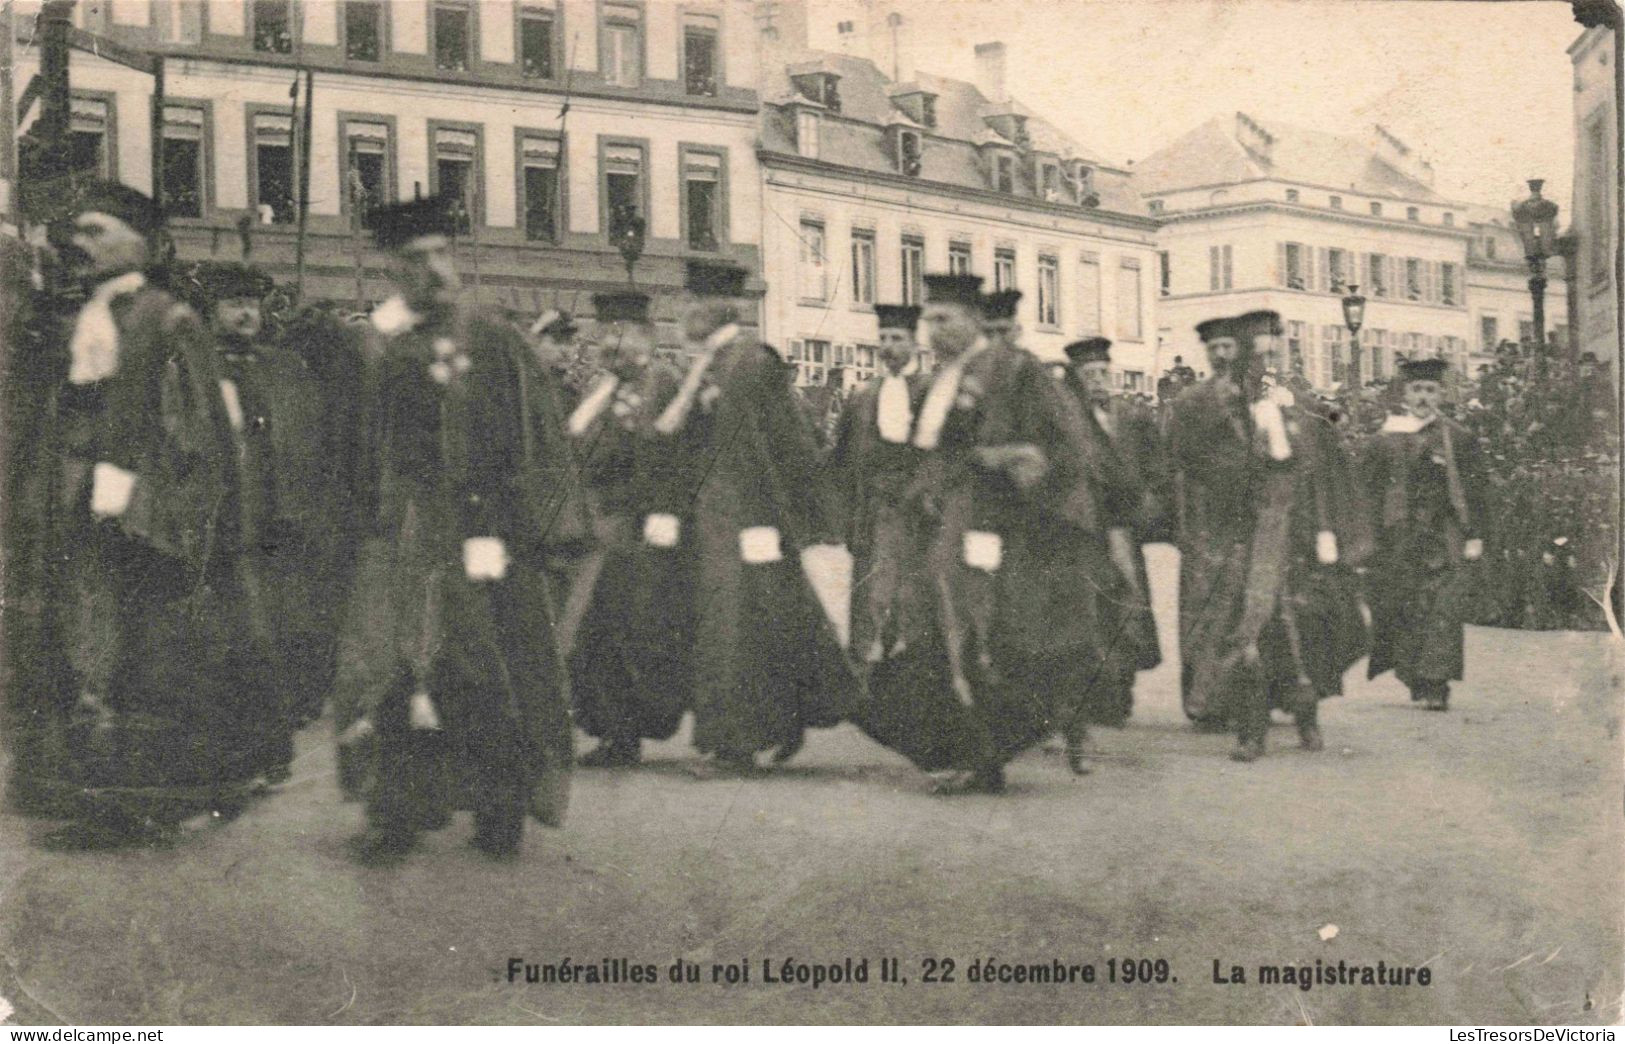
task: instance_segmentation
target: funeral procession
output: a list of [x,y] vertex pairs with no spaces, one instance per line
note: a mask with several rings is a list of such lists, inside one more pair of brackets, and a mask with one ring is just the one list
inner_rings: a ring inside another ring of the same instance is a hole
[[[0,771],[0,1022],[73,1024],[755,1022],[1613,1023],[1622,1017],[1621,610],[1618,4],[1166,4],[1063,2],[825,0],[6,0],[0,52]],[[1350,64],[1418,77],[1425,87],[1350,83]],[[1494,105],[1503,82],[1541,112],[1534,126]],[[1435,65],[1442,36],[1479,49]]]

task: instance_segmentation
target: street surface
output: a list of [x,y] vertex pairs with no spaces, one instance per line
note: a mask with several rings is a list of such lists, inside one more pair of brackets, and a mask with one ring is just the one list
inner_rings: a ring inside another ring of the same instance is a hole
[[[1007,795],[937,798],[910,765],[848,727],[815,733],[792,765],[760,780],[695,780],[683,769],[693,756],[683,739],[651,747],[641,771],[579,771],[568,826],[556,832],[530,825],[520,861],[495,865],[467,847],[468,816],[429,838],[403,869],[374,871],[350,863],[343,842],[361,826],[361,808],[339,801],[327,724],[303,734],[293,783],[227,826],[203,829],[175,849],[66,855],[28,843],[46,824],[0,816],[0,995],[19,1021],[67,1024],[312,1023],[840,1022],[1613,1023],[1620,1020],[1623,854],[1619,660],[1605,635],[1468,630],[1468,672],[1445,715],[1414,710],[1399,683],[1350,671],[1346,696],[1323,705],[1326,752],[1302,754],[1290,725],[1273,728],[1269,757],[1253,766],[1229,762],[1230,737],[1194,734],[1179,713],[1172,610],[1173,551],[1149,549],[1167,665],[1140,676],[1134,718],[1125,730],[1096,730],[1092,776],[1072,778],[1056,750],[1034,750],[1012,766]],[[1428,967],[1430,986],[1258,985],[1257,966],[1321,961]],[[557,966],[567,956],[573,965],[620,957],[658,967],[658,984],[509,984],[508,960]],[[981,960],[1095,965],[1097,981],[1057,986],[971,983],[967,969]],[[836,962],[869,958],[868,984],[766,984],[762,961]],[[1110,959],[1167,959],[1170,983],[1106,983]],[[711,965],[750,961],[749,984],[712,985]],[[678,957],[701,965],[700,984],[670,985],[666,970]],[[926,959],[955,961],[954,983],[923,983]],[[1245,968],[1246,985],[1214,984],[1214,963]],[[881,957],[895,957],[906,983],[878,983]]]

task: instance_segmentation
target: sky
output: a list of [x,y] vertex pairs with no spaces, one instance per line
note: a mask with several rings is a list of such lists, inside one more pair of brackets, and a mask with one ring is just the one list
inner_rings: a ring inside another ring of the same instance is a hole
[[[917,69],[974,81],[973,46],[998,39],[1008,46],[1007,81],[1010,94],[1105,159],[1119,164],[1143,157],[1214,115],[1245,111],[1267,127],[1272,119],[1357,138],[1370,123],[1381,123],[1433,163],[1436,191],[1449,199],[1501,208],[1527,194],[1526,178],[1543,177],[1547,194],[1569,214],[1573,153],[1572,67],[1566,49],[1581,33],[1566,1],[1474,2],[1451,0],[910,0],[900,5]],[[850,5],[812,2],[812,45],[832,46],[821,22]]]

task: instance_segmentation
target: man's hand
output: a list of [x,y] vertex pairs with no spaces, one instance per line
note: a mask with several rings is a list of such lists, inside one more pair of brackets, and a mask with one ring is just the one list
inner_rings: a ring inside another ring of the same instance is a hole
[[122,516],[129,507],[136,482],[135,474],[108,462],[98,462],[93,467],[90,506],[92,513],[101,518],[113,518]]
[[1465,541],[1463,548],[1463,557],[1467,562],[1476,561],[1481,558],[1483,551],[1483,544],[1481,539],[1477,538],[1473,538]]
[[1028,490],[1042,480],[1047,471],[1047,462],[1042,452],[1035,445],[1022,443],[980,447],[975,450],[975,460],[980,466],[990,470],[1003,471],[1019,489]]

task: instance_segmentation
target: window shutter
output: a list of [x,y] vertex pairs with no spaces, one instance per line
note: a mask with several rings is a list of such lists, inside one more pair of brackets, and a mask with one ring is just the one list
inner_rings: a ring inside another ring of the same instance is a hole
[[1221,248],[1217,246],[1211,246],[1209,250],[1210,274],[1210,291],[1218,291],[1221,287]]
[[1316,256],[1314,248],[1304,244],[1300,244],[1300,254],[1304,271],[1305,288],[1311,292],[1318,288]]
[[1317,248],[1316,253],[1320,287],[1327,290],[1331,289],[1332,281],[1330,276],[1329,253],[1328,248]]
[[1287,283],[1286,243],[1277,243],[1276,274],[1275,282],[1277,286],[1285,287]]

